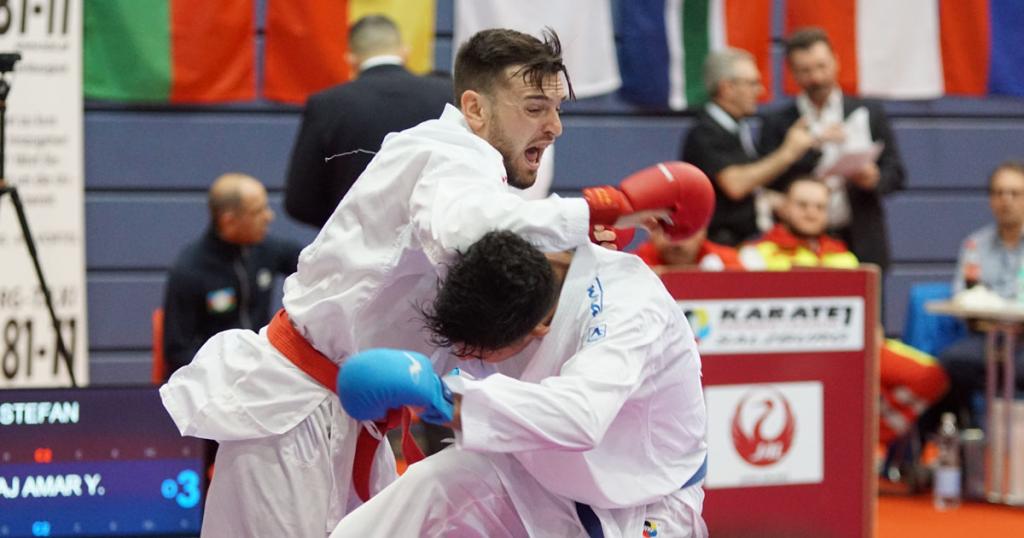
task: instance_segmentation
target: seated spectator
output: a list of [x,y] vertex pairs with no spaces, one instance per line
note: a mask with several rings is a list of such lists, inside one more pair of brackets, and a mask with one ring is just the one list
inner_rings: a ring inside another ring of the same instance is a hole
[[[952,287],[956,293],[979,283],[1007,300],[1019,300],[1018,279],[1024,248],[1022,237],[1024,230],[1024,162],[1007,161],[996,168],[989,178],[989,201],[994,222],[970,234],[963,242]],[[985,389],[985,335],[977,330],[972,330],[963,338],[939,353],[939,360],[949,376],[951,383],[950,392],[935,411],[953,411],[961,417],[961,424],[979,424],[970,412],[971,396]],[[1015,357],[1017,390],[1024,390],[1024,349],[1018,346]],[[934,426],[938,420],[931,420],[922,426]]]
[[267,229],[275,214],[268,205],[266,189],[257,179],[238,173],[227,173],[216,179],[208,192],[210,223],[204,235],[184,248],[170,269],[164,297],[164,350],[167,363],[166,377],[189,362],[202,344],[216,333],[233,328],[261,329],[271,318],[271,294],[275,275],[287,275],[295,271],[301,245],[292,241],[267,237]]
[[658,274],[683,269],[719,270],[728,269],[743,269],[736,249],[707,240],[707,227],[703,228],[691,237],[680,240],[673,240],[658,226],[650,226],[649,231],[649,240],[638,246],[633,253],[638,256]]
[[[780,222],[761,238],[741,248],[740,258],[747,269],[786,270],[803,267],[857,268],[858,261],[841,240],[827,236],[829,189],[824,183],[810,178],[798,178],[790,184],[779,212]],[[879,440],[886,445],[906,432],[924,410],[941,398],[947,389],[948,381],[944,372],[934,357],[896,340],[878,338],[882,343],[879,354],[880,400]]]
[[828,199],[822,200],[821,192],[828,192],[825,184],[810,178],[794,181],[788,190],[779,214],[780,221],[757,240],[739,250],[742,261],[748,269],[777,270],[788,270],[794,267],[856,268],[859,264],[858,260],[847,248],[844,242],[826,235]]

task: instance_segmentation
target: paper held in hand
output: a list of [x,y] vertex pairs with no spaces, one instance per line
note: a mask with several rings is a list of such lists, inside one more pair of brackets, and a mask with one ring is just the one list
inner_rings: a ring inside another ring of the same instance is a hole
[[872,142],[869,112],[865,107],[859,107],[848,115],[842,123],[842,130],[845,138],[839,143],[826,143],[821,147],[822,155],[813,173],[817,178],[826,178],[831,176],[848,177],[855,175],[868,163],[876,161],[885,145],[881,142]]
[[814,170],[814,176],[821,178],[832,176],[850,177],[862,170],[866,164],[876,161],[884,148],[884,144],[880,142],[874,142],[867,146],[856,149],[843,147],[831,160],[823,156]]

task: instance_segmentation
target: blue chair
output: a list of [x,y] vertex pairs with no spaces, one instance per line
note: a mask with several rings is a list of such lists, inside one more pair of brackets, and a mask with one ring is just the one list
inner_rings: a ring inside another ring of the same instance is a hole
[[951,316],[929,313],[924,309],[925,302],[947,300],[952,297],[952,285],[948,282],[921,282],[911,285],[902,340],[907,344],[932,355],[937,355],[950,344],[966,335],[966,325],[960,320]]
[[[904,329],[902,339],[906,344],[932,355],[937,355],[950,344],[966,335],[966,325],[960,320],[950,316],[930,313],[925,310],[925,304],[930,301],[948,300],[953,295],[950,282],[921,282],[912,285],[910,289]],[[902,483],[906,489],[903,493],[913,494],[923,490],[927,482],[927,472],[920,466],[921,440],[916,423],[910,430],[892,442],[887,449],[885,459],[880,470],[883,477],[887,478],[890,483]]]

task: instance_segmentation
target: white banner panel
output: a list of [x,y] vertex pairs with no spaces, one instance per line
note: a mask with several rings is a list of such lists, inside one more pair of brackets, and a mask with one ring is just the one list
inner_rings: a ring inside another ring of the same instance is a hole
[[819,382],[791,382],[787,383],[705,386],[705,393],[708,418],[708,470],[705,487],[711,489],[719,488],[820,483],[823,479],[824,452],[823,407],[823,385]]
[[[22,58],[7,77],[11,87],[7,102],[5,158],[7,182],[18,188],[62,328],[65,342],[73,356],[75,377],[80,385],[88,383],[84,243],[83,116],[82,91],[82,6],[81,0],[39,0],[17,2],[0,0],[0,53],[19,52]],[[9,194],[0,198],[0,388],[19,387],[67,386],[70,381],[68,370],[58,354],[55,334]]]
[[819,351],[856,351],[864,347],[864,302],[862,297],[816,297],[802,298],[731,300],[693,300],[679,301],[687,316],[698,342],[698,349],[702,355],[755,353],[810,352]]

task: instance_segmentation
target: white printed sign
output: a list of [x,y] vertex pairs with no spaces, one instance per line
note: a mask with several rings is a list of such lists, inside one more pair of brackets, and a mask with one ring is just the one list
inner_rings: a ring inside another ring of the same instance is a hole
[[815,297],[807,298],[725,300],[692,300],[678,301],[686,314],[695,335],[701,355],[752,353],[769,353],[861,350],[864,345],[864,302],[862,297]]
[[[51,0],[27,2],[0,1],[0,53],[17,52],[22,56],[7,77],[10,87],[6,114],[5,175],[8,184],[18,188],[66,344],[73,358],[75,378],[81,386],[88,383],[85,280],[82,67],[82,2],[78,0]],[[69,386],[69,371],[57,351],[56,335],[9,194],[0,197],[0,388],[19,387]]]
[[790,382],[785,383],[738,385],[717,385],[705,387],[708,422],[708,469],[705,487],[709,489],[740,487],[821,483],[823,479],[824,452],[823,405],[823,385],[819,382]]

